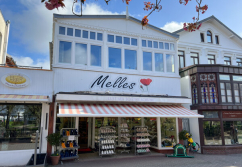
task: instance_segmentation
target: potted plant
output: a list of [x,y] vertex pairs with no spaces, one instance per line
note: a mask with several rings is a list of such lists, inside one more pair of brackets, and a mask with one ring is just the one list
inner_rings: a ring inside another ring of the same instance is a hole
[[[179,140],[182,141],[187,140],[186,136],[185,135],[190,132],[187,132],[189,131],[183,130],[179,132]],[[186,150],[187,154],[189,154],[189,150],[188,146],[186,146]],[[190,135],[191,135],[191,134],[190,133]]]
[[51,155],[51,161],[52,165],[57,165],[59,163],[60,155],[57,149],[57,148],[60,144],[62,136],[58,133],[53,133],[49,135],[46,137],[46,138],[48,142],[52,147],[53,145],[55,149],[54,154]]

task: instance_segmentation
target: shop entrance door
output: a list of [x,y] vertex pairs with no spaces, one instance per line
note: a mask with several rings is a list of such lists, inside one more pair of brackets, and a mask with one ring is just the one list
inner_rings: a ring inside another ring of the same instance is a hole
[[79,131],[80,137],[78,138],[78,142],[80,147],[80,149],[87,148],[88,148],[88,118],[86,117],[79,117]]

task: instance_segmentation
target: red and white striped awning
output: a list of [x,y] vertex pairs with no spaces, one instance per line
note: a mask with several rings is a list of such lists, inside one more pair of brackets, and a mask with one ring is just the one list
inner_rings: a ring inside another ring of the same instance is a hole
[[33,101],[48,102],[49,100],[48,96],[38,95],[22,95],[6,94],[0,94],[0,101]]
[[59,114],[56,115],[59,117],[173,117],[194,118],[203,118],[203,116],[196,113],[183,107],[184,106],[164,105],[159,106],[157,105],[139,105],[117,104],[72,104],[63,103],[59,104]]

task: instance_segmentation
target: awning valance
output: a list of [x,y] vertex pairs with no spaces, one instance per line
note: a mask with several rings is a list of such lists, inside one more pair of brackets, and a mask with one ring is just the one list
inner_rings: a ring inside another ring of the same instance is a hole
[[20,102],[22,101],[33,102],[37,101],[35,102],[49,102],[49,98],[48,96],[38,95],[22,95],[6,94],[0,94],[0,101],[14,101]]
[[140,105],[118,104],[72,104],[62,103],[60,104],[59,105],[59,114],[56,115],[59,117],[171,117],[192,118],[203,118],[203,116],[196,113],[190,110],[189,110],[182,106],[168,105]]

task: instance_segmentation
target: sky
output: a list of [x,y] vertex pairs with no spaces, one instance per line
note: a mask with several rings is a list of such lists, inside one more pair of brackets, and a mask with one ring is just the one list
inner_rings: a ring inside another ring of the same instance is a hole
[[[6,20],[10,20],[10,30],[8,48],[7,52],[12,56],[18,65],[43,67],[45,69],[49,69],[49,44],[52,40],[52,33],[53,13],[64,14],[72,14],[71,10],[72,6],[73,0],[64,0],[66,7],[63,9],[56,9],[51,11],[47,10],[41,0],[0,0],[0,9],[5,19]],[[190,1],[186,6],[180,4],[178,0],[161,0],[162,10],[159,12],[153,12],[153,14],[149,16],[149,23],[155,26],[171,32],[182,28],[184,22],[192,22],[192,17],[197,16],[195,9],[196,4],[194,0]],[[208,17],[212,15],[216,17],[236,33],[242,37],[242,0],[203,0],[203,4],[208,4],[208,11],[204,14],[200,15],[200,20]],[[123,0],[111,0],[108,5],[102,0],[86,0],[83,10],[83,14],[125,14],[126,4],[121,1]],[[143,9],[144,5],[144,1],[140,0],[132,0],[128,6],[129,8],[129,14],[134,17],[141,20],[148,12]],[[155,0],[150,0],[151,2],[155,2]]]

